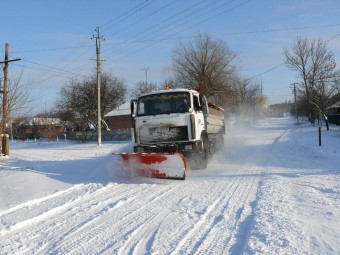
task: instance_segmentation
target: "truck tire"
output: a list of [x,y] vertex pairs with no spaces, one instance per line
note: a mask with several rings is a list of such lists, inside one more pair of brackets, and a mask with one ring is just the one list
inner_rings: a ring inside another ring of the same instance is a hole
[[218,138],[218,142],[217,151],[220,151],[224,149],[224,139],[223,135],[219,135]]
[[199,150],[195,153],[194,157],[191,158],[190,163],[190,168],[196,170],[204,169],[207,167],[208,161],[209,152],[208,141],[207,137],[204,135],[202,135],[201,138],[201,145]]

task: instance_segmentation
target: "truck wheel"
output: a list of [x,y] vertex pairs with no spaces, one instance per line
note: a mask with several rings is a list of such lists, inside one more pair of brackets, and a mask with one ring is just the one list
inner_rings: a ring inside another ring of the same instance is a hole
[[202,136],[201,139],[201,147],[194,157],[193,157],[191,161],[192,169],[197,169],[197,170],[201,169],[205,169],[207,167],[208,161],[209,150],[208,145],[208,141],[206,136]]
[[224,139],[223,135],[219,135],[218,138],[218,142],[217,151],[223,150],[224,146]]

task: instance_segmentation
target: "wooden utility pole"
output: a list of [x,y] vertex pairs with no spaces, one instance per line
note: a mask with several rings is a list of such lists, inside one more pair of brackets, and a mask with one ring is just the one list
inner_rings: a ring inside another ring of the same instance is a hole
[[292,84],[293,86],[294,98],[295,112],[297,123],[298,125],[299,123],[297,109],[297,98],[296,85],[299,83],[294,83]]
[[4,75],[4,85],[2,93],[3,93],[3,106],[2,127],[2,154],[5,155],[9,155],[9,148],[8,144],[9,142],[8,135],[6,134],[7,114],[7,104],[8,84],[8,63],[10,62],[22,60],[18,58],[17,59],[9,60],[9,45],[7,42],[5,45],[5,59],[4,61],[0,61],[0,64],[4,64],[4,69],[3,67]]
[[145,85],[147,86],[148,79],[147,78],[147,72],[151,69],[148,67],[140,70],[144,70],[145,72],[146,80],[146,84]]
[[97,65],[97,123],[98,141],[98,145],[101,145],[102,140],[101,129],[101,105],[100,94],[101,96],[100,90],[101,66],[100,68],[101,63],[100,56],[100,41],[105,39],[101,35],[100,37],[99,28],[98,26],[96,30],[95,30],[97,33],[97,35],[91,36],[93,37],[91,38],[96,40],[96,45]]

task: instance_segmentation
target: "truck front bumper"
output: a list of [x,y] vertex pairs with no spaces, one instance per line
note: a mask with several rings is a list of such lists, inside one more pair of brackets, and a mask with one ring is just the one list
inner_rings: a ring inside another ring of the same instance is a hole
[[134,152],[139,153],[173,153],[177,152],[181,153],[185,155],[190,154],[199,150],[200,146],[200,141],[194,141],[192,142],[180,142],[174,143],[154,144],[144,144],[138,145],[134,147]]

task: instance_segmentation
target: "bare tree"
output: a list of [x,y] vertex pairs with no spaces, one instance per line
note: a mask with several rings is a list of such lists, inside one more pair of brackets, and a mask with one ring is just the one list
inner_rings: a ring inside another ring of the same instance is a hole
[[260,82],[254,81],[250,79],[239,77],[239,79],[233,84],[234,92],[233,96],[231,98],[233,101],[234,112],[240,114],[244,118],[250,118],[248,117],[256,118],[258,114],[262,112],[264,104],[266,103],[266,98],[262,96],[261,89],[262,84]]
[[[70,80],[70,82],[61,88],[59,101],[57,103],[57,107],[60,113],[59,116],[66,118],[66,116],[68,121],[77,122],[77,119],[85,119],[87,118],[95,121],[97,114],[97,89],[96,74],[91,77],[80,81],[78,80]],[[101,78],[101,115],[103,116],[113,109],[117,107],[124,102],[126,91],[126,85],[121,79],[105,73],[102,73]]]
[[287,66],[292,70],[297,72],[301,82],[297,89],[299,99],[305,102],[309,105],[302,107],[306,110],[305,114],[309,116],[311,122],[314,122],[317,112],[324,111],[327,106],[329,106],[330,98],[337,92],[339,84],[335,70],[336,66],[334,55],[331,51],[328,50],[326,42],[320,39],[297,38],[294,42],[291,49],[284,49],[284,53]]
[[[23,70],[22,70],[18,78],[13,80],[12,81],[9,86],[8,91],[8,96],[7,107],[8,113],[6,114],[13,116],[19,116],[26,115],[30,112],[31,112],[34,106],[35,99],[32,95],[31,91],[33,86],[29,83],[22,83],[21,80],[23,74]],[[1,100],[1,105],[2,107],[3,100]]]
[[[13,119],[18,118],[29,115],[34,107],[36,100],[32,95],[31,90],[32,92],[32,84],[28,82],[24,83],[21,81],[23,73],[22,69],[18,78],[12,80],[9,85],[8,89],[7,106],[7,111],[8,121],[11,125],[10,124],[11,130],[12,135],[12,128]],[[1,98],[1,108],[3,108],[3,98]],[[1,110],[1,116],[3,113]]]
[[211,36],[199,34],[194,41],[187,44],[180,43],[173,51],[172,63],[172,69],[176,82],[183,87],[198,89],[204,92],[207,96],[219,101],[219,100],[232,92],[232,87],[229,78],[233,76],[236,72],[235,67],[230,64],[238,54],[231,50],[230,50],[224,42],[219,40],[212,40]]
[[160,89],[159,86],[158,87],[156,83],[149,82],[147,83],[143,81],[141,81],[137,83],[135,89],[131,92],[131,96],[132,98],[136,98],[141,95],[145,93],[148,93]]
[[255,105],[258,99],[261,95],[261,85],[260,83],[252,82],[251,80],[247,79],[240,79],[240,82],[237,83],[235,89],[239,97],[240,103],[244,104],[248,104]]

